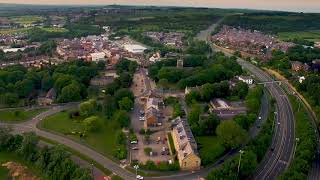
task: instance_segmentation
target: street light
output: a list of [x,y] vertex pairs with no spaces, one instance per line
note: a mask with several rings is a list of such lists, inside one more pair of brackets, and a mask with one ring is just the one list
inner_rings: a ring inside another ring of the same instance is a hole
[[91,171],[92,177],[94,177],[93,170],[94,165],[95,164],[91,163]]
[[272,133],[273,131],[274,126],[276,119],[277,121],[276,115],[277,117],[277,112],[275,110],[274,115],[274,120],[272,126]]
[[244,152],[243,150],[239,150],[240,156],[238,166],[238,175],[240,170],[241,159],[242,155]]
[[136,178],[137,176],[137,171],[139,168],[139,166],[138,165],[134,165],[134,169],[136,170]]
[[296,141],[294,150],[294,154],[293,154],[294,156],[296,151],[297,145],[300,139],[299,138],[295,138]]

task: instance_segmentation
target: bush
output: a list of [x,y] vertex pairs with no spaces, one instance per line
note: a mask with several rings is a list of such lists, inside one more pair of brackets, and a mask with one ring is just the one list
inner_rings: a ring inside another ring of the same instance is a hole
[[151,151],[152,153],[152,148],[148,147],[147,147],[145,148],[144,149],[144,153],[149,156],[150,156]]

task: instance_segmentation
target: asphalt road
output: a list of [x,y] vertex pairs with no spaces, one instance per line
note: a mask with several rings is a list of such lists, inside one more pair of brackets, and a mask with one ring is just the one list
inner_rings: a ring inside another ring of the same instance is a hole
[[[260,164],[257,170],[252,179],[260,180],[263,179],[274,179],[282,173],[283,173],[288,166],[293,156],[295,144],[294,129],[294,116],[291,105],[287,96],[283,89],[278,84],[274,83],[264,85],[275,99],[277,104],[277,121],[275,124],[275,129],[272,142],[271,148],[265,156],[264,160]],[[262,82],[272,81],[272,78],[266,73],[257,67],[248,62],[241,59],[237,59],[238,63],[244,68],[248,70]]]

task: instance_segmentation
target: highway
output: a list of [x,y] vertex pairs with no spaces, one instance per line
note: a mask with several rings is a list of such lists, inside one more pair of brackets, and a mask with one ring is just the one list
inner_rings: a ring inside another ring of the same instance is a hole
[[[294,114],[289,100],[286,94],[279,84],[275,83],[268,83],[264,86],[270,93],[272,97],[276,100],[277,107],[276,118],[277,119],[274,123],[274,130],[273,135],[272,144],[267,153],[254,174],[250,179],[259,180],[272,180],[284,172],[290,163],[294,153],[295,143],[295,123]],[[259,68],[248,62],[238,57],[237,61],[242,67],[242,68],[247,70],[253,75],[261,82],[268,82],[273,81],[272,77],[265,72]],[[205,38],[205,32],[212,32],[210,31],[204,31],[198,35],[201,35],[199,39],[203,40],[205,39],[211,46],[214,52],[217,50],[210,41],[210,35],[211,34],[207,33],[207,38]],[[216,23],[216,24],[209,27],[211,30],[217,27],[221,20]],[[223,53],[228,56],[232,56],[232,54],[222,50]]]
[[[258,180],[265,179],[274,179],[282,173],[283,173],[288,166],[293,156],[295,144],[295,125],[294,114],[291,105],[287,96],[283,89],[277,83],[269,84],[264,85],[275,99],[277,104],[277,122],[275,122],[274,134],[271,147],[258,167],[257,172],[253,175],[252,179]],[[257,67],[248,62],[241,59],[237,59],[238,63],[244,68],[251,72],[254,76],[262,82],[267,82],[272,81],[272,78],[266,73]]]

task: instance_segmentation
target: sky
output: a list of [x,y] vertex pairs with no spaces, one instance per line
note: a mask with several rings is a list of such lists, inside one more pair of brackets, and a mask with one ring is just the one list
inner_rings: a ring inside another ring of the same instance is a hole
[[29,4],[53,4],[58,5],[66,4],[83,5],[87,5],[92,4],[97,5],[101,4],[106,5],[114,4],[127,5],[150,5],[173,6],[186,6],[201,7],[232,8],[259,9],[282,10],[288,11],[309,12],[320,12],[320,0],[0,0],[0,3],[6,3]]

